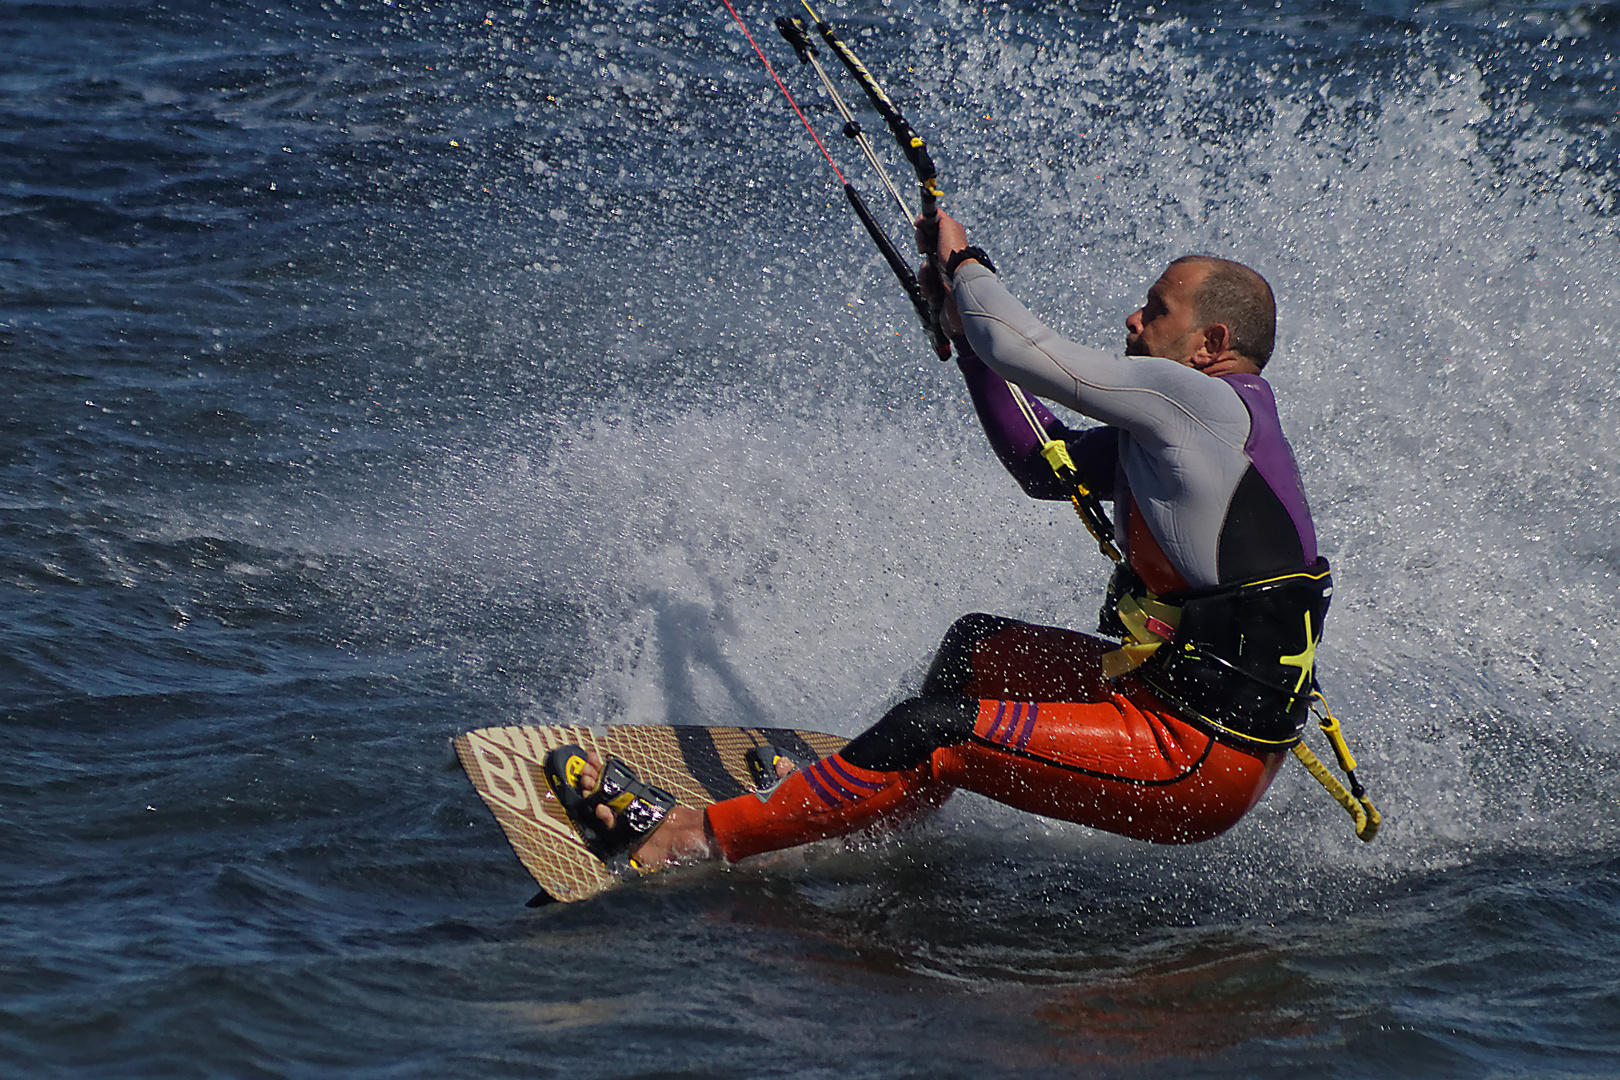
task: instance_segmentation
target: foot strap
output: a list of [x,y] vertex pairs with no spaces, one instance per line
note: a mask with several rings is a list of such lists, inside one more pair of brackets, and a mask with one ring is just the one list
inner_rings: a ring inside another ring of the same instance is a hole
[[[588,762],[585,750],[571,743],[550,751],[543,766],[547,782],[589,851],[610,867],[627,863],[638,870],[628,853],[658,828],[676,805],[676,798],[662,788],[643,782],[629,765],[610,755],[604,763],[598,784],[590,791],[581,790],[582,774]],[[609,828],[597,815],[596,810],[604,805],[614,813],[614,824]]]
[[793,769],[798,769],[797,765],[785,751],[775,745],[767,743],[747,750],[743,755],[757,792],[764,792],[772,788],[779,782],[778,763],[785,762]]

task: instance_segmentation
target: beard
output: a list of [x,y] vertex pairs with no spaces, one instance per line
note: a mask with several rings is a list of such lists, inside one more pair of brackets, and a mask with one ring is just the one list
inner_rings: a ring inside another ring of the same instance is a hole
[[1128,336],[1125,345],[1125,355],[1130,356],[1148,356],[1149,353],[1147,348],[1140,338],[1132,336]]

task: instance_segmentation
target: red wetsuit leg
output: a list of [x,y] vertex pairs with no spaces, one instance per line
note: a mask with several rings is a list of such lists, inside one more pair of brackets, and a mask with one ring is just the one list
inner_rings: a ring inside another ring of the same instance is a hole
[[981,701],[971,738],[934,749],[924,762],[903,771],[876,771],[855,766],[836,755],[791,775],[762,797],[749,795],[711,805],[706,816],[720,850],[731,860],[846,833],[886,822],[903,822],[943,802],[955,787],[964,787],[1021,809],[1159,843],[1188,843],[1219,835],[1243,816],[1263,794],[1283,760],[1281,752],[1258,756],[1223,745],[1174,715],[1145,688],[1125,677],[1112,684],[1102,678],[1097,661],[1111,644],[1073,631],[1015,623],[973,645],[973,674],[963,692]]
[[854,766],[835,755],[795,772],[761,795],[746,795],[710,805],[706,812],[710,832],[726,858],[733,861],[747,856],[790,847],[883,824],[901,825],[942,804],[954,789],[934,780],[929,762],[905,772],[879,772]]
[[941,748],[931,756],[938,780],[975,791],[1020,809],[1158,843],[1188,843],[1208,839],[1230,828],[1259,800],[1282,762],[1280,752],[1258,757],[1224,745],[1168,713],[1142,708],[1124,696],[1106,703],[1053,703],[983,700],[973,741]]
[[981,700],[973,741],[940,748],[933,756],[935,778],[1025,810],[1159,843],[1185,843],[1208,839],[1230,828],[1260,800],[1285,758],[1281,751],[1256,755],[1219,742],[1181,718],[1128,675],[1110,682],[1101,676],[1100,659],[1114,644],[1070,630],[1017,623],[975,644],[972,677],[963,691]]

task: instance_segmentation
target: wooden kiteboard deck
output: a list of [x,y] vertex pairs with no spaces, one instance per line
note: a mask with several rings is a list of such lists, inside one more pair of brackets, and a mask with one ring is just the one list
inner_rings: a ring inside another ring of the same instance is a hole
[[587,850],[544,779],[543,761],[550,749],[570,743],[624,760],[646,781],[669,790],[683,806],[697,808],[755,791],[744,756],[749,749],[769,743],[779,748],[802,767],[841,749],[847,740],[839,736],[791,729],[683,726],[636,726],[580,727],[558,725],[475,729],[455,738],[454,745],[465,771],[501,826],[523,865],[550,898],[564,903],[586,899],[618,883],[620,878]]

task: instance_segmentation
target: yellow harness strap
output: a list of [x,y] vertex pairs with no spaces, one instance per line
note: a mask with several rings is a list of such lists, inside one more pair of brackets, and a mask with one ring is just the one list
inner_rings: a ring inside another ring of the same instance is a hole
[[1179,626],[1182,611],[1179,606],[1162,603],[1150,595],[1141,598],[1126,594],[1120,597],[1117,607],[1119,618],[1130,634],[1130,640],[1119,649],[1104,655],[1100,662],[1104,677],[1113,678],[1141,666],[1171,637]]

